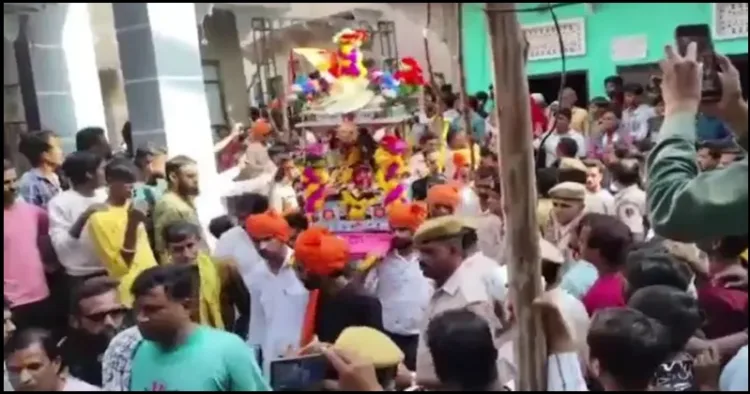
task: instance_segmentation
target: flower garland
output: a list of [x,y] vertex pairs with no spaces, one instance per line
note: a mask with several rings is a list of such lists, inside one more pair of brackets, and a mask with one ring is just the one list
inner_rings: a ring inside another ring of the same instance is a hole
[[374,157],[375,162],[378,167],[375,177],[376,184],[386,194],[383,200],[383,204],[386,208],[391,204],[397,201],[406,201],[406,187],[403,185],[402,178],[406,171],[405,161],[401,155],[391,153],[385,147],[379,147],[376,151]]
[[328,171],[324,168],[316,168],[307,166],[303,171],[301,179],[303,188],[303,194],[305,201],[304,212],[309,214],[318,212],[322,209],[325,202],[326,190],[329,180],[329,176]]
[[343,162],[339,168],[338,174],[336,177],[338,185],[346,185],[351,183],[353,178],[354,168],[360,161],[361,157],[360,150],[355,146],[351,146],[341,150],[344,155]]
[[347,212],[347,218],[350,220],[365,220],[368,210],[378,201],[377,196],[373,197],[355,196],[352,190],[343,190],[341,193],[341,203],[345,208]]

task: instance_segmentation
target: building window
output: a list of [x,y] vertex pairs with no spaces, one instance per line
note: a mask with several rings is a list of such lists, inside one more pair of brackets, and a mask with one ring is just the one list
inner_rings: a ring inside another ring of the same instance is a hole
[[210,120],[212,128],[216,129],[227,125],[227,118],[224,103],[224,95],[221,83],[218,61],[203,61],[203,74],[206,97]]

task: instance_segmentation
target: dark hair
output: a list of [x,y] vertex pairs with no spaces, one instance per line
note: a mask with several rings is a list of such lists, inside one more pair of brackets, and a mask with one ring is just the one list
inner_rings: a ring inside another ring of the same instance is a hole
[[177,243],[182,242],[191,237],[201,238],[201,230],[200,226],[192,222],[185,220],[177,220],[166,225],[163,230],[162,235],[165,243]]
[[560,276],[562,269],[562,265],[549,261],[542,259],[541,263],[541,275],[545,282],[547,286],[557,283],[560,278]]
[[9,339],[4,348],[4,353],[6,358],[16,352],[26,349],[35,344],[39,344],[46,354],[49,360],[53,361],[58,360],[62,362],[60,349],[57,341],[53,335],[47,330],[36,328],[27,328],[15,332]]
[[20,134],[19,151],[29,162],[33,166],[37,166],[41,164],[41,157],[44,153],[49,151],[52,147],[50,143],[51,138],[56,137],[56,134],[48,130],[40,130]]
[[198,292],[200,281],[198,269],[195,265],[169,264],[152,267],[146,270],[136,277],[131,288],[131,292],[136,298],[144,295],[156,287],[163,286],[165,294],[173,301],[183,301],[189,299],[194,298]]
[[557,117],[562,116],[566,118],[566,119],[570,121],[572,118],[572,113],[571,109],[567,108],[559,108],[556,114]]
[[603,115],[608,113],[612,113],[618,120],[622,120],[622,112],[619,108],[610,106],[609,106],[604,109]]
[[[448,108],[454,108],[456,102],[458,98],[458,97],[449,90],[447,92],[443,91],[442,98],[443,102],[447,109]],[[445,88],[445,84],[441,89]],[[453,88],[449,88],[447,89],[451,89]]]
[[627,159],[622,159],[613,164],[610,169],[613,179],[623,186],[627,187],[628,186],[635,185],[640,183],[640,175],[639,164],[637,160]]
[[130,121],[126,121],[123,126],[121,130],[121,136],[126,146],[127,152],[131,156],[135,153],[133,152],[132,129],[132,125]]
[[486,102],[489,98],[489,94],[483,91],[480,91],[475,94],[475,97],[480,101]]
[[632,235],[628,226],[615,217],[609,215],[599,214],[592,214],[589,218],[586,226],[590,228],[587,247],[598,250],[605,261],[605,263],[612,268],[618,268],[625,264],[628,252],[632,244]]
[[290,213],[284,216],[284,218],[291,228],[297,230],[302,231],[307,230],[309,226],[309,222],[307,216],[300,212],[293,212],[295,213]]
[[478,241],[478,236],[477,231],[473,228],[465,228],[463,232],[462,243],[462,247],[465,251],[477,245]]
[[209,231],[217,240],[223,234],[227,231],[234,227],[234,223],[228,215],[222,215],[211,220],[209,224]]
[[488,147],[485,146],[480,149],[480,156],[481,158],[485,158],[490,157],[493,161],[497,162],[498,160],[498,156],[493,150]]
[[141,168],[144,160],[152,157],[166,154],[166,150],[162,148],[159,148],[150,143],[146,144],[138,147],[135,151],[133,155],[133,159],[136,165]]
[[76,133],[75,141],[76,139],[76,151],[86,151],[90,150],[95,147],[100,143],[102,139],[106,139],[105,135],[106,133],[104,129],[100,127],[87,127],[80,130]]
[[599,160],[597,159],[585,159],[584,161],[583,159],[583,164],[588,168],[596,168],[603,174],[606,169],[606,168],[603,163]]
[[671,355],[671,344],[668,331],[663,325],[639,311],[628,308],[611,308],[600,311],[593,317],[587,340],[590,350],[591,359],[598,361],[602,371],[612,376],[621,389],[639,391],[646,391],[652,378],[661,364]]
[[626,298],[638,290],[649,286],[660,285],[670,286],[681,291],[687,291],[691,283],[692,273],[689,268],[668,250],[664,245],[663,240],[658,238],[643,243],[631,249],[627,255],[624,275],[627,283],[628,291]]
[[556,168],[544,168],[536,170],[536,176],[537,190],[540,196],[544,198],[549,198],[549,192],[558,182],[558,174],[559,170]]
[[726,146],[722,141],[708,140],[702,142],[698,144],[698,149],[704,149],[708,150],[708,153],[711,158],[715,160],[719,160]]
[[676,353],[683,350],[688,341],[702,325],[704,319],[697,299],[688,293],[670,286],[662,285],[656,285],[642,288],[634,292],[628,301],[628,307],[639,311],[656,320],[669,329],[673,346],[672,351]]
[[578,153],[578,149],[579,149],[578,145],[575,140],[569,137],[560,138],[558,143],[557,148],[561,152],[564,157],[575,158]]
[[195,165],[196,161],[189,157],[184,155],[178,155],[167,161],[165,167],[165,175],[168,182],[171,182],[170,177],[172,173],[176,174],[180,172],[183,167],[190,165]]
[[592,98],[590,101],[590,105],[596,106],[597,108],[602,109],[609,108],[610,106],[610,102],[606,97],[599,96]]
[[450,127],[446,136],[446,142],[449,146],[453,141],[460,133],[462,131],[460,127],[456,128],[452,127]]
[[703,247],[702,249],[706,251],[711,257],[716,257],[724,259],[734,259],[741,255],[744,251],[748,249],[748,235],[742,236],[727,236],[720,239],[717,244],[712,244],[711,247]]
[[105,276],[98,276],[87,279],[79,285],[73,289],[70,300],[71,301],[70,310],[72,315],[76,316],[81,313],[80,304],[83,300],[110,292],[111,291],[117,291],[120,282]]
[[636,95],[642,95],[644,91],[644,89],[642,85],[638,83],[628,83],[623,86],[623,92],[628,93],[630,93]]
[[247,193],[237,196],[231,197],[229,202],[233,209],[232,209],[234,213],[240,213],[253,215],[257,214],[261,214],[269,210],[269,201],[267,197],[258,193]]
[[135,165],[131,160],[124,158],[114,158],[105,166],[105,178],[107,182],[118,181],[133,183],[137,181],[138,177],[138,170]]
[[77,151],[68,155],[65,159],[62,165],[62,170],[65,176],[69,179],[73,186],[77,186],[82,185],[90,181],[92,176],[95,176],[103,160],[103,158],[96,154],[86,151]]
[[9,160],[8,159],[4,159],[4,171],[10,170],[15,168],[14,164]]
[[661,94],[659,94],[652,99],[652,106],[654,106],[655,107],[664,103],[664,100]]
[[616,85],[617,86],[622,86],[624,82],[623,78],[619,76],[615,75],[608,77],[604,79],[604,83],[605,85],[611,83]]
[[498,353],[493,341],[493,335],[487,321],[468,309],[457,309],[444,312],[430,320],[426,333],[428,347],[433,360],[436,374],[441,382],[456,385],[463,390],[485,390],[498,379],[497,362]]

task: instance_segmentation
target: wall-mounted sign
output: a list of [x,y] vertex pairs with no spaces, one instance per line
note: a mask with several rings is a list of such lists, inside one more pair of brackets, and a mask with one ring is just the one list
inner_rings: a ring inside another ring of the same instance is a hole
[[641,60],[647,58],[648,40],[647,35],[643,34],[644,35],[634,35],[614,37],[611,41],[611,60],[615,62]]

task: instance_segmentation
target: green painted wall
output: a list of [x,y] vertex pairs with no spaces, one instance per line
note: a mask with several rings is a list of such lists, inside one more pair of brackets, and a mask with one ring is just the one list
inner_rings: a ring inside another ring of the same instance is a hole
[[[657,62],[663,56],[663,45],[673,42],[674,30],[680,24],[691,24],[712,23],[713,8],[711,3],[623,3],[597,3],[593,13],[588,13],[583,3],[555,8],[558,19],[585,17],[586,55],[566,58],[566,67],[568,71],[583,70],[588,71],[589,97],[604,95],[603,79],[615,73],[617,66],[651,63]],[[474,92],[486,89],[491,82],[489,39],[486,24],[486,15],[483,9],[483,3],[470,3],[464,5],[464,56],[467,73],[467,91]],[[625,62],[613,62],[610,55],[611,41],[614,37],[642,34],[648,35],[647,59]],[[529,61],[527,68],[528,75],[540,75],[560,72],[562,62],[558,59]],[[748,53],[748,39],[720,40],[715,41],[716,50],[725,54]],[[521,24],[531,24],[552,22],[549,11],[518,13]],[[518,7],[535,7],[542,3],[518,4]]]

